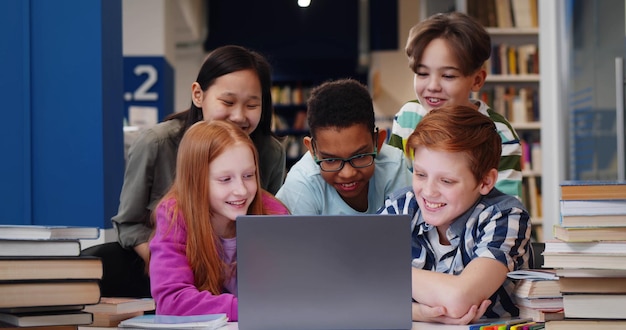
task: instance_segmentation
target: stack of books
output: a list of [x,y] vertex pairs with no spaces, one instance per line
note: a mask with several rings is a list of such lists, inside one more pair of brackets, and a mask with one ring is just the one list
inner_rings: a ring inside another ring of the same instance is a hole
[[519,270],[508,273],[508,277],[516,281],[516,285],[514,291],[513,296],[520,311],[519,318],[529,318],[536,322],[544,322],[552,320],[560,320],[564,318],[563,307],[563,301],[559,285],[559,279],[556,275],[554,270],[544,270],[535,269],[531,270]]
[[91,330],[110,328],[117,328],[120,322],[129,319],[139,316],[144,315],[144,312],[155,310],[155,303],[153,299],[149,298],[126,298],[102,297],[99,304],[89,305],[84,308],[84,311],[89,312],[93,314],[93,323],[85,328]]
[[0,322],[0,326],[41,329],[47,327],[54,329],[76,329],[78,325],[92,324],[93,314],[82,310],[86,305],[99,303],[100,298],[99,281],[102,277],[103,272],[101,259],[93,257],[80,257],[80,239],[98,239],[100,229],[81,227],[0,225]]
[[626,182],[620,181],[600,182],[578,181],[568,181],[561,184],[561,222],[554,226],[554,240],[545,241],[544,266],[554,268],[559,279],[560,290],[563,296],[564,320],[548,322],[545,329],[586,328],[602,327],[604,329],[626,329],[626,314],[623,307],[626,302]]

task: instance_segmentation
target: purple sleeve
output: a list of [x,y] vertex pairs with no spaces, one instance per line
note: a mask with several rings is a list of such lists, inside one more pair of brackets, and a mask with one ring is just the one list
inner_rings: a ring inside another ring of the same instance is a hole
[[279,215],[289,215],[290,211],[283,203],[270,193],[264,190],[262,193],[262,201],[266,214]]
[[238,321],[238,301],[235,295],[227,293],[214,295],[207,291],[200,291],[195,287],[192,270],[188,264],[185,250],[186,242],[186,229],[181,216],[176,217],[174,226],[170,226],[170,217],[167,210],[175,203],[171,200],[159,205],[156,211],[156,232],[150,243],[151,256],[150,261],[150,272],[151,292],[156,304],[156,313],[167,315],[192,315],[222,313],[226,313],[230,321]]

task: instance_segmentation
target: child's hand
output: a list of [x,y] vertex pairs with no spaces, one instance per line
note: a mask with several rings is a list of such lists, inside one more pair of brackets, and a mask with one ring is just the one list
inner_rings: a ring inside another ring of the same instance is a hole
[[490,304],[491,304],[491,300],[487,299],[485,300],[484,300],[478,308],[478,310],[475,317],[471,320],[471,323],[474,323],[478,321],[486,311]]
[[414,321],[418,321],[437,322],[436,319],[445,315],[446,311],[445,307],[439,306],[433,307],[415,302],[412,302],[412,317]]

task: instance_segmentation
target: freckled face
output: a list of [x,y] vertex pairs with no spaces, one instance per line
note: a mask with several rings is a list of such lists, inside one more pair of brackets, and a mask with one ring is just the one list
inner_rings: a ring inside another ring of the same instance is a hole
[[234,147],[229,148],[211,162],[209,169],[209,180],[211,215],[211,220],[214,226],[222,228],[226,226],[238,216],[247,214],[248,209],[254,198],[257,191],[256,168],[253,153],[249,146],[237,143]]
[[482,87],[483,79],[479,70],[475,73],[468,76],[464,76],[460,68],[458,61],[450,49],[446,40],[438,38],[432,40],[425,48],[419,63],[416,74],[414,76],[414,90],[419,101],[428,111],[446,105],[463,105],[475,107],[472,103],[469,98],[471,91],[477,91]]
[[421,146],[415,149],[412,186],[420,209],[426,222],[445,231],[456,219],[474,205],[481,194],[481,187],[470,170],[469,164],[465,154],[458,152],[448,152],[430,149]]

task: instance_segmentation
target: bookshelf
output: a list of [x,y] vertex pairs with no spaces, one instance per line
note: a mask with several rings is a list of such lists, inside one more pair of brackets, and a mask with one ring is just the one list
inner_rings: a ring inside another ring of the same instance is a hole
[[[439,11],[454,10],[465,12],[479,20],[484,25],[492,40],[492,54],[490,60],[486,63],[487,77],[485,84],[479,93],[475,94],[471,97],[481,99],[506,118],[517,132],[522,142],[522,201],[529,211],[533,225],[533,237],[538,241],[543,241],[542,188],[541,113],[539,98],[540,81],[539,64],[539,41],[538,4],[537,0],[451,0],[445,1],[429,0],[422,7],[422,19]],[[504,19],[499,13],[509,13]]]
[[284,81],[276,80],[272,87],[272,98],[274,105],[274,115],[273,128],[276,135],[282,138],[282,142],[285,147],[287,157],[286,161],[286,165],[288,169],[307,151],[302,141],[303,137],[309,134],[306,117],[306,103],[313,85],[310,81],[294,80]]

